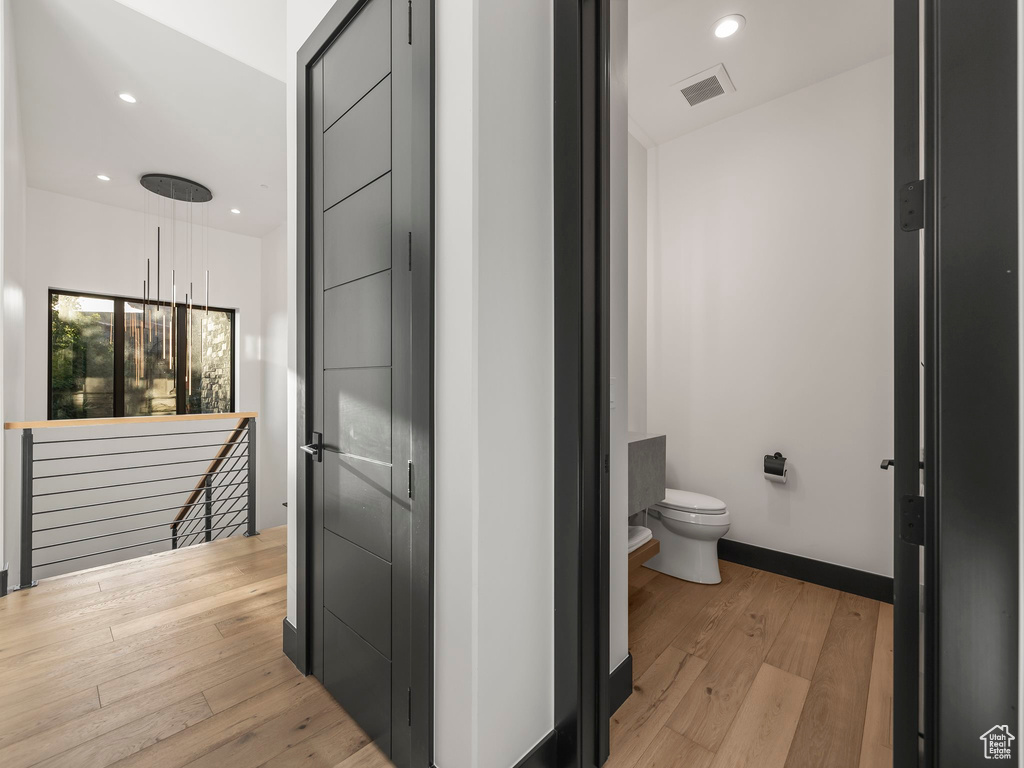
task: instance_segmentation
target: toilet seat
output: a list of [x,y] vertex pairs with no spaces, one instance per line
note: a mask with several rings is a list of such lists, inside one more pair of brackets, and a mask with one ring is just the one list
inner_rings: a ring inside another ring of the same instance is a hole
[[666,495],[664,500],[654,505],[671,519],[688,519],[673,514],[678,512],[708,516],[727,514],[727,508],[725,503],[713,497],[702,494],[674,489],[666,489]]
[[666,499],[655,505],[653,509],[663,517],[668,519],[691,524],[712,526],[729,525],[730,519],[726,504],[720,500],[713,497],[702,494],[674,489],[666,489]]

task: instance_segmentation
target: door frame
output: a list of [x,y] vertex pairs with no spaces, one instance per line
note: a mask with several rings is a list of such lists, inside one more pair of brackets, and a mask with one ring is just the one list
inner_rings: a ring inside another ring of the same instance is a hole
[[557,765],[594,768],[603,764],[609,755],[609,719],[611,715],[609,684],[609,416],[610,142],[610,0],[555,0],[553,23],[554,84],[554,341],[555,345],[554,528],[554,711]]
[[[1017,89],[1018,3],[1004,3],[980,13],[968,0],[920,0],[924,5],[924,86],[929,106],[923,114],[925,199],[924,337],[926,361],[936,361],[924,370],[925,480],[925,712],[924,767],[960,766],[979,757],[980,716],[1017,728],[1020,485],[1020,328],[1018,276],[1020,261]],[[554,0],[555,503],[555,723],[557,766],[599,767],[608,756],[608,476],[600,470],[607,455],[608,260],[609,0]],[[899,538],[902,495],[917,495],[917,445],[908,435],[919,422],[916,412],[894,425],[903,435],[896,449],[899,477],[894,486],[894,532]],[[899,706],[896,723],[916,730],[917,669],[893,677]],[[914,589],[896,587],[896,613],[916,618],[920,597],[912,567],[919,553],[893,553]],[[916,48],[895,52],[895,98],[908,99],[917,93]],[[1007,528],[977,533],[977,506],[963,504],[964,492],[984,500]],[[895,187],[918,178],[916,157],[897,147]],[[917,23],[917,0],[894,0],[897,30]],[[905,734],[893,756],[896,768],[919,765],[912,737]],[[898,137],[918,129],[916,96],[913,117],[901,103],[894,110]],[[898,379],[893,393],[902,402],[919,403],[916,379],[913,387]],[[918,235],[911,242],[897,237],[894,258],[918,253]],[[910,376],[898,355],[916,353],[909,343],[897,346],[897,375]],[[965,622],[947,618],[969,610],[987,620]],[[918,279],[916,258],[913,278],[896,263],[896,283]],[[973,215],[949,216],[952,199]],[[900,638],[904,658],[918,658],[917,650]],[[997,376],[994,396],[978,370]],[[979,353],[978,337],[989,342],[987,357]],[[977,270],[979,250],[990,270]],[[973,116],[982,111],[990,117],[980,126]],[[941,438],[952,431],[962,439],[954,443]]]
[[927,0],[893,0],[893,144],[894,152],[893,237],[893,401],[894,405],[893,444],[893,639],[893,668],[892,741],[894,766],[917,765],[919,745],[921,595],[919,585],[921,545],[903,540],[902,499],[916,499],[920,493],[921,393],[921,290],[922,230],[905,228],[900,209],[900,188],[923,177],[921,137],[921,90],[924,62],[921,56],[921,3]]
[[[411,658],[410,723],[412,734],[412,765],[428,768],[433,758],[434,556],[433,444],[434,440],[434,83],[434,0],[409,0],[412,55],[412,116],[419,129],[412,131],[411,175],[412,193],[411,377],[421,385],[413,388],[411,399],[412,514],[411,593]],[[296,380],[297,402],[295,445],[310,443],[312,404],[310,311],[311,212],[309,208],[312,153],[308,135],[312,66],[368,0],[337,0],[297,53],[296,68],[297,127],[296,286],[297,315]],[[307,457],[298,456],[296,470],[296,621],[294,642],[286,625],[285,645],[300,672],[308,676],[311,667],[309,581],[314,577],[310,530],[312,475]]]

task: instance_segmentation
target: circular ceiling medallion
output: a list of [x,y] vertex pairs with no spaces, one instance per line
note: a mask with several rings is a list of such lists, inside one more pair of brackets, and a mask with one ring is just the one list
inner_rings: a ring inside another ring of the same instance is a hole
[[194,203],[204,203],[212,200],[213,195],[209,188],[197,182],[182,177],[166,174],[146,174],[141,177],[140,182],[143,187],[152,192],[170,199]]

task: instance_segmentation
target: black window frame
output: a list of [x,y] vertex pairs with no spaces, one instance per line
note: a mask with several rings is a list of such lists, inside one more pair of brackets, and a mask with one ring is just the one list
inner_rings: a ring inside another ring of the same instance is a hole
[[[181,364],[186,357],[185,339],[186,335],[187,312],[176,310],[188,308],[184,302],[160,301],[68,289],[48,288],[47,300],[47,420],[53,420],[53,397],[52,386],[53,364],[53,325],[52,310],[54,294],[112,301],[114,306],[113,332],[114,336],[113,387],[113,416],[104,418],[125,418],[125,395],[124,386],[125,364],[124,323],[125,317],[124,308],[125,302],[174,308],[175,330],[175,381],[176,401],[175,414],[185,414],[185,366]],[[231,379],[229,413],[236,412],[237,347],[236,334],[237,313],[235,309],[211,306],[210,310],[225,313],[230,317],[230,354]],[[201,312],[207,308],[203,305]]]

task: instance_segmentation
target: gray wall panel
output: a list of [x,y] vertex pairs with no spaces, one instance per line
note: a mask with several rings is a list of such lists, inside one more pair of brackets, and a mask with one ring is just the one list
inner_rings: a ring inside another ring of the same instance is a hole
[[324,214],[324,287],[330,288],[392,267],[391,218],[391,174],[381,178],[339,203]]
[[387,658],[391,656],[391,567],[389,563],[328,530],[324,537],[325,606],[336,616]]
[[324,134],[325,175],[324,184],[325,210],[391,169],[391,86],[390,77],[379,84]]
[[392,428],[391,405],[391,370],[386,367],[327,371],[324,375],[324,448],[390,463],[392,458],[391,443]]
[[324,54],[324,122],[328,127],[346,112],[377,83],[390,72],[391,66],[391,12],[389,0],[371,0],[350,23],[334,45]]
[[391,274],[389,270],[336,287],[324,292],[324,365],[326,369],[391,365]]
[[390,696],[391,680],[391,663],[380,654],[328,610],[324,610],[325,648],[329,649],[324,658],[324,685],[341,706],[355,719],[369,737],[388,755],[391,750]]
[[324,523],[325,527],[390,562],[391,558],[391,511],[392,471],[390,467],[350,458],[329,451],[324,454]]

